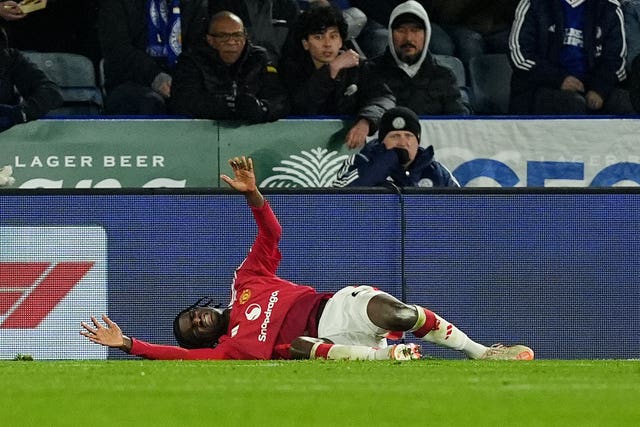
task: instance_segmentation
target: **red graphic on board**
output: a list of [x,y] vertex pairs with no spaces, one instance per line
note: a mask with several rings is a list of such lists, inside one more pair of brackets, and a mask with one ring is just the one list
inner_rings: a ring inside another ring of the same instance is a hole
[[37,327],[44,319],[87,273],[94,266],[94,261],[63,261],[58,263],[42,262],[0,262],[0,319],[5,319],[0,322],[0,328],[7,329],[32,329]]

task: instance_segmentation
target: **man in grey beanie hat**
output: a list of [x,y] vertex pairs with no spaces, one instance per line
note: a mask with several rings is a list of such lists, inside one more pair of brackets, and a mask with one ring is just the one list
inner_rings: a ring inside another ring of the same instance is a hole
[[425,148],[420,146],[421,138],[421,126],[418,116],[411,110],[405,107],[395,107],[385,112],[380,120],[378,138],[366,144],[360,152],[347,158],[338,172],[337,179],[333,182],[333,187],[362,186],[367,187],[384,185],[390,183],[400,187],[459,187],[459,183],[448,169],[434,159],[434,150],[432,146]]

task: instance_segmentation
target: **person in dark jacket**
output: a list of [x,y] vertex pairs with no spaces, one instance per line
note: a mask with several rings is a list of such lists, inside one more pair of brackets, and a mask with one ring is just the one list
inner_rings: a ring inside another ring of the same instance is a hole
[[[178,54],[202,43],[208,22],[207,0],[181,0],[177,2],[162,0],[101,0],[98,22],[98,32],[104,59],[104,70],[106,91],[105,110],[106,114],[145,115],[167,114],[166,101],[170,96],[173,68]],[[179,3],[179,9],[172,7],[172,3]]]
[[522,0],[518,5],[510,36],[510,59],[513,71],[511,83],[510,114],[634,114],[628,92],[618,87],[619,83],[626,79],[626,46],[623,17],[618,1],[604,0]]
[[227,120],[241,120],[253,123],[273,121],[286,116],[289,111],[289,104],[286,90],[281,83],[277,69],[264,48],[252,45],[248,38],[242,20],[236,15],[226,10],[212,16],[206,40],[206,45],[181,55],[176,68],[171,94],[171,106],[174,113],[202,119]]
[[367,143],[360,152],[347,158],[337,174],[337,179],[333,182],[334,187],[360,186],[364,187],[381,186],[390,183],[399,187],[459,187],[459,183],[448,169],[434,159],[434,150],[432,146],[426,148],[420,147],[421,133],[421,126],[418,116],[411,110],[405,107],[394,107],[386,112],[382,117],[379,124],[378,139]]
[[63,102],[61,93],[57,85],[50,81],[42,71],[25,57],[20,51],[10,48],[6,32],[0,26],[0,132],[9,129],[15,125],[38,119],[46,114],[51,110],[60,106]]
[[373,58],[370,62],[371,71],[376,79],[381,80],[389,86],[396,98],[396,104],[409,108],[419,115],[469,114],[470,110],[462,101],[462,95],[452,71],[448,68],[437,64],[427,49],[431,35],[431,25],[427,13],[419,2],[411,0],[400,4],[394,9],[389,20],[389,45],[383,55]]
[[348,132],[345,141],[349,148],[356,148],[364,145],[367,136],[373,134],[377,129],[377,123],[384,112],[395,105],[395,98],[388,87],[382,83],[374,84],[363,74],[360,55],[352,49],[345,49],[343,44],[347,33],[347,25],[341,11],[331,6],[321,5],[311,7],[302,14],[295,27],[295,37],[299,43],[297,53],[284,59],[281,70],[288,89],[294,115],[342,115],[355,117],[355,123]]

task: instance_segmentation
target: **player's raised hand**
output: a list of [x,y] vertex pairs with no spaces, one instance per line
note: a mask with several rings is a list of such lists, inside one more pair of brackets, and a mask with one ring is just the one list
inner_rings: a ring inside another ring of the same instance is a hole
[[222,175],[219,177],[231,187],[236,190],[243,193],[248,193],[256,191],[256,181],[254,171],[252,158],[244,156],[239,157],[235,157],[229,160],[229,164],[233,170],[235,178],[233,179],[226,175]]
[[254,171],[252,158],[244,156],[239,157],[235,157],[229,160],[229,163],[234,173],[235,177],[233,179],[226,175],[222,175],[219,177],[229,185],[229,186],[245,195],[248,204],[253,207],[262,207],[264,204],[264,199],[257,186]]
[[102,319],[108,327],[103,326],[93,315],[91,318],[92,326],[85,322],[81,322],[81,326],[85,329],[79,332],[91,341],[104,346],[119,348],[124,346],[124,337],[120,327],[107,316],[103,314]]

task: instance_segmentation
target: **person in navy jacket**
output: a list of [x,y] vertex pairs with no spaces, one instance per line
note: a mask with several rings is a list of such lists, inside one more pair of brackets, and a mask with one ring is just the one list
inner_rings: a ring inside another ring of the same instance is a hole
[[332,183],[334,187],[359,186],[363,187],[382,186],[391,183],[399,187],[459,187],[459,183],[446,167],[434,159],[433,145],[426,148],[420,146],[421,136],[421,126],[418,116],[411,110],[405,107],[396,107],[385,112],[380,121],[379,130],[377,139],[368,143],[357,153],[347,158],[338,172],[336,180]]

